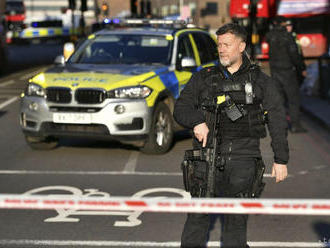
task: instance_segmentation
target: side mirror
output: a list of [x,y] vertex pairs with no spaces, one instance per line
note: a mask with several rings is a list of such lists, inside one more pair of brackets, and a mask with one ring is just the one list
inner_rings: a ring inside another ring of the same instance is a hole
[[54,61],[55,66],[56,65],[59,65],[64,66],[65,64],[65,59],[63,55],[60,55],[56,57]]
[[65,59],[66,62],[73,53],[74,53],[75,49],[74,43],[70,42],[68,42],[64,44],[63,51],[63,55]]
[[181,68],[183,69],[187,68],[189,69],[197,66],[195,59],[191,57],[184,57],[183,59],[182,57],[181,64]]

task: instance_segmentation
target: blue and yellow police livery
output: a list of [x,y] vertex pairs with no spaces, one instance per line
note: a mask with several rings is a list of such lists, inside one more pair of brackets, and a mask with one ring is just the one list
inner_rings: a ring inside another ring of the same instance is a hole
[[102,30],[88,37],[74,52],[67,61],[58,64],[52,68],[30,79],[26,91],[22,96],[20,116],[22,129],[25,135],[27,143],[34,149],[48,149],[56,146],[59,138],[65,136],[77,136],[81,137],[90,136],[97,138],[109,138],[138,145],[144,153],[164,153],[170,149],[176,127],[172,117],[172,113],[175,100],[193,73],[208,65],[213,65],[217,60],[217,52],[215,40],[206,32],[200,29],[147,27],[123,28],[118,29]]

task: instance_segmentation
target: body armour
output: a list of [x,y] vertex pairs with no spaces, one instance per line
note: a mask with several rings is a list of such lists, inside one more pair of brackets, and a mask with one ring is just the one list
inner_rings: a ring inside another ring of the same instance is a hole
[[215,67],[208,67],[202,71],[202,77],[205,83],[205,86],[201,92],[199,100],[199,108],[202,109],[206,117],[206,122],[209,127],[213,126],[212,110],[204,106],[210,106],[210,102],[214,102],[218,99],[217,103],[220,104],[220,116],[217,131],[218,129],[218,135],[225,139],[252,137],[250,138],[261,138],[266,137],[265,120],[265,112],[261,104],[263,95],[262,88],[256,82],[260,70],[257,66],[253,66],[245,73],[240,74],[234,79],[230,77],[226,77],[219,67],[213,66]]

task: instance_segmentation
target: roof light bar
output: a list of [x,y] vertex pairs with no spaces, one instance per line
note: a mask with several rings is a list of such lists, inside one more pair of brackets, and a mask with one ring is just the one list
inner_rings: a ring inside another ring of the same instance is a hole
[[128,24],[147,25],[158,25],[156,24],[163,25],[178,25],[176,24],[182,25],[186,25],[187,23],[183,20],[174,20],[156,19],[111,19],[105,19],[103,22],[106,24]]

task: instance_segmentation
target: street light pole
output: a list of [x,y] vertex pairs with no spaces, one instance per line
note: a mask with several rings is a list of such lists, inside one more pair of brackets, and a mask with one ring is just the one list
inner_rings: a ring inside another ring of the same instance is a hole
[[183,8],[183,0],[179,0],[179,6],[180,18],[180,20],[183,14],[182,12]]
[[250,21],[249,26],[249,31],[251,47],[251,53],[250,55],[253,61],[255,58],[255,45],[256,45],[258,41],[258,37],[256,24],[257,12],[257,7],[259,0],[250,0],[250,4],[249,17]]
[[195,0],[196,5],[195,8],[195,25],[200,26],[200,22],[199,24],[200,18],[200,2],[199,0]]

